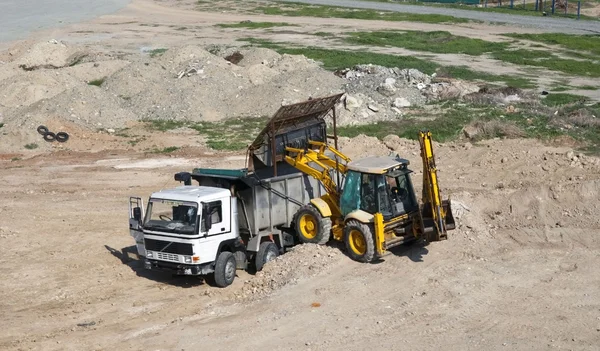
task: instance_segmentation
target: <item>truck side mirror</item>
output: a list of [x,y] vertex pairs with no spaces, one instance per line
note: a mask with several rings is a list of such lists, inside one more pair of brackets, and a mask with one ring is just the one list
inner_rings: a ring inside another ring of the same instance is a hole
[[207,232],[211,229],[212,225],[212,217],[209,212],[209,208],[208,204],[204,203],[202,203],[202,219],[204,222],[205,229]]
[[133,208],[133,218],[139,222],[142,220],[141,215],[141,209],[140,207],[137,207]]

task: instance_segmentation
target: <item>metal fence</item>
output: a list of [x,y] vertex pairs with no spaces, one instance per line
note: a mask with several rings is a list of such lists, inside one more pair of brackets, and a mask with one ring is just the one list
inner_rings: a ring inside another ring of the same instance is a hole
[[535,0],[534,2],[523,0],[481,0],[479,7],[480,6],[484,8],[499,8],[517,10],[515,11],[537,12],[544,16],[551,15],[555,15],[580,19],[581,13],[581,1],[557,0]]

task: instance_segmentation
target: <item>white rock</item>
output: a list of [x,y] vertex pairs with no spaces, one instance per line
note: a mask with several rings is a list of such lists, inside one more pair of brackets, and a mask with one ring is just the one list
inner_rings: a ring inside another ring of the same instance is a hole
[[376,105],[372,104],[368,104],[368,109],[369,109],[374,112],[378,112],[379,110],[379,109]]
[[345,99],[345,107],[348,111],[352,111],[361,106],[361,102],[356,98],[349,95],[347,95]]
[[386,78],[384,84],[390,85],[394,85],[396,83],[396,79],[392,78]]
[[411,103],[407,99],[403,97],[398,97],[400,98],[396,98],[392,104],[393,107],[398,108],[407,107],[411,106]]

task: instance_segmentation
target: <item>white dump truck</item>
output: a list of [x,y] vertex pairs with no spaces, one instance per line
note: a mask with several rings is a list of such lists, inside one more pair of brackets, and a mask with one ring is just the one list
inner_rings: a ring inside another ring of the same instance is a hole
[[[268,262],[298,242],[293,230],[293,218],[300,207],[325,194],[323,186],[315,179],[301,172],[284,161],[285,146],[303,147],[308,140],[327,141],[325,116],[333,110],[335,116],[335,107],[342,95],[332,96],[281,107],[248,150],[248,167],[241,169],[195,169],[192,173],[183,172],[175,174],[175,179],[185,185],[151,194],[145,210],[142,198],[131,196],[129,205],[130,221],[130,234],[135,238],[138,255],[143,257],[145,269],[168,272],[180,275],[206,275],[214,277],[214,283],[220,287],[226,287],[234,281],[236,270],[252,267],[259,271]],[[192,181],[196,181],[199,185],[192,185]]]

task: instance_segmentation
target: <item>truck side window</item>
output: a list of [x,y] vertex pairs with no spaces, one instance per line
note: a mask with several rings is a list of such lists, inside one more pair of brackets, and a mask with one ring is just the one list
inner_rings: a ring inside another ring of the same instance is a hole
[[[221,223],[223,219],[222,214],[222,202],[220,201],[216,201],[208,203],[209,209],[209,215],[211,216],[211,220],[212,224],[214,224]],[[205,225],[203,220],[201,226],[201,231],[204,232],[206,231]]]

